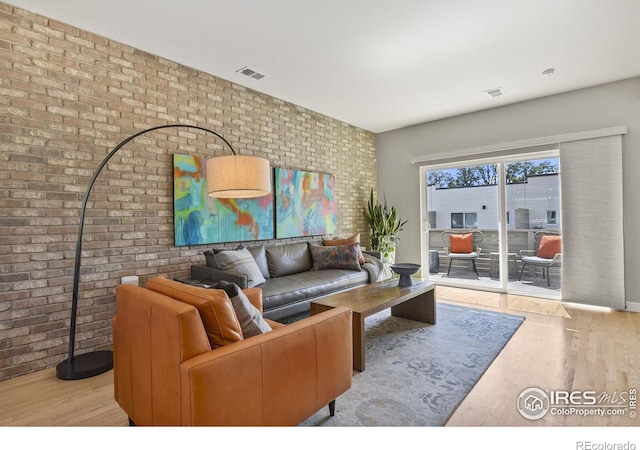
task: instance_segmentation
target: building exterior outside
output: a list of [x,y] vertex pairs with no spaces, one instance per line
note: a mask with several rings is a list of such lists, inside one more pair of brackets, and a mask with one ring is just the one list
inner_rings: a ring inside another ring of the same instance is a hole
[[[429,216],[428,227],[432,229],[467,228],[488,229],[498,229],[498,185],[446,188],[441,188],[436,185],[429,185],[427,189],[427,197]],[[507,229],[540,229],[561,230],[559,179],[557,174],[531,175],[525,182],[506,184],[506,199]]]

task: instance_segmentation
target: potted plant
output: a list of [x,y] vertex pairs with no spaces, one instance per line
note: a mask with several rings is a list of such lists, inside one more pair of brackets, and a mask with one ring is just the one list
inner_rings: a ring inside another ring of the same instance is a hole
[[389,208],[385,199],[384,206],[375,200],[372,188],[368,203],[364,210],[365,220],[370,228],[371,236],[370,234],[371,250],[380,252],[385,266],[385,270],[389,272],[389,266],[395,262],[395,251],[398,241],[398,232],[402,230],[407,221],[400,218],[395,207]]

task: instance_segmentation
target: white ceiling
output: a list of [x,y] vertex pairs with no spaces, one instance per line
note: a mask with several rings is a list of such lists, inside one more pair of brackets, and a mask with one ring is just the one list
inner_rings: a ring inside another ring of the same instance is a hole
[[[379,132],[640,75],[640,0],[45,0],[2,0],[8,3],[41,14],[234,82],[373,132]],[[258,81],[235,72],[246,66],[266,76]],[[501,86],[507,94],[494,99],[483,91]],[[557,70],[552,77],[543,77],[540,73],[551,66]]]

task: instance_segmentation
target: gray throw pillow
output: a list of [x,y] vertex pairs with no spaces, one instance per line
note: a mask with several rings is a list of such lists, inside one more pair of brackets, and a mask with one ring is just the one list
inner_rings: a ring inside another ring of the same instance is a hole
[[246,249],[251,253],[255,260],[263,275],[267,279],[271,277],[268,270],[268,266],[265,247],[262,245],[257,246],[250,246]]
[[254,336],[259,335],[272,330],[269,324],[265,321],[260,312],[256,307],[252,305],[247,297],[237,284],[221,281],[216,284],[216,288],[225,290],[231,302],[241,327],[244,339]]
[[207,250],[203,252],[205,257],[206,265],[209,267],[217,269],[218,268],[215,259],[215,255],[223,251],[228,251],[239,250],[245,247],[240,245],[233,249],[229,248],[212,248],[211,250]]
[[219,252],[215,255],[215,259],[218,269],[225,270],[232,270],[246,274],[248,279],[248,287],[254,287],[263,283],[266,281],[256,262],[251,254],[245,247],[240,250],[232,250]]

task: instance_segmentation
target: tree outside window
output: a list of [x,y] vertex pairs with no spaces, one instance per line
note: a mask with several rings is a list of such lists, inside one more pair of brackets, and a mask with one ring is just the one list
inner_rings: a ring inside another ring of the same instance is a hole
[[[429,185],[436,185],[440,188],[449,188],[479,186],[496,185],[498,176],[497,171],[497,165],[493,164],[484,165],[446,170],[429,171],[427,181]],[[552,159],[540,160],[514,162],[505,165],[506,184],[526,182],[528,176],[537,175],[558,173],[558,164]]]

